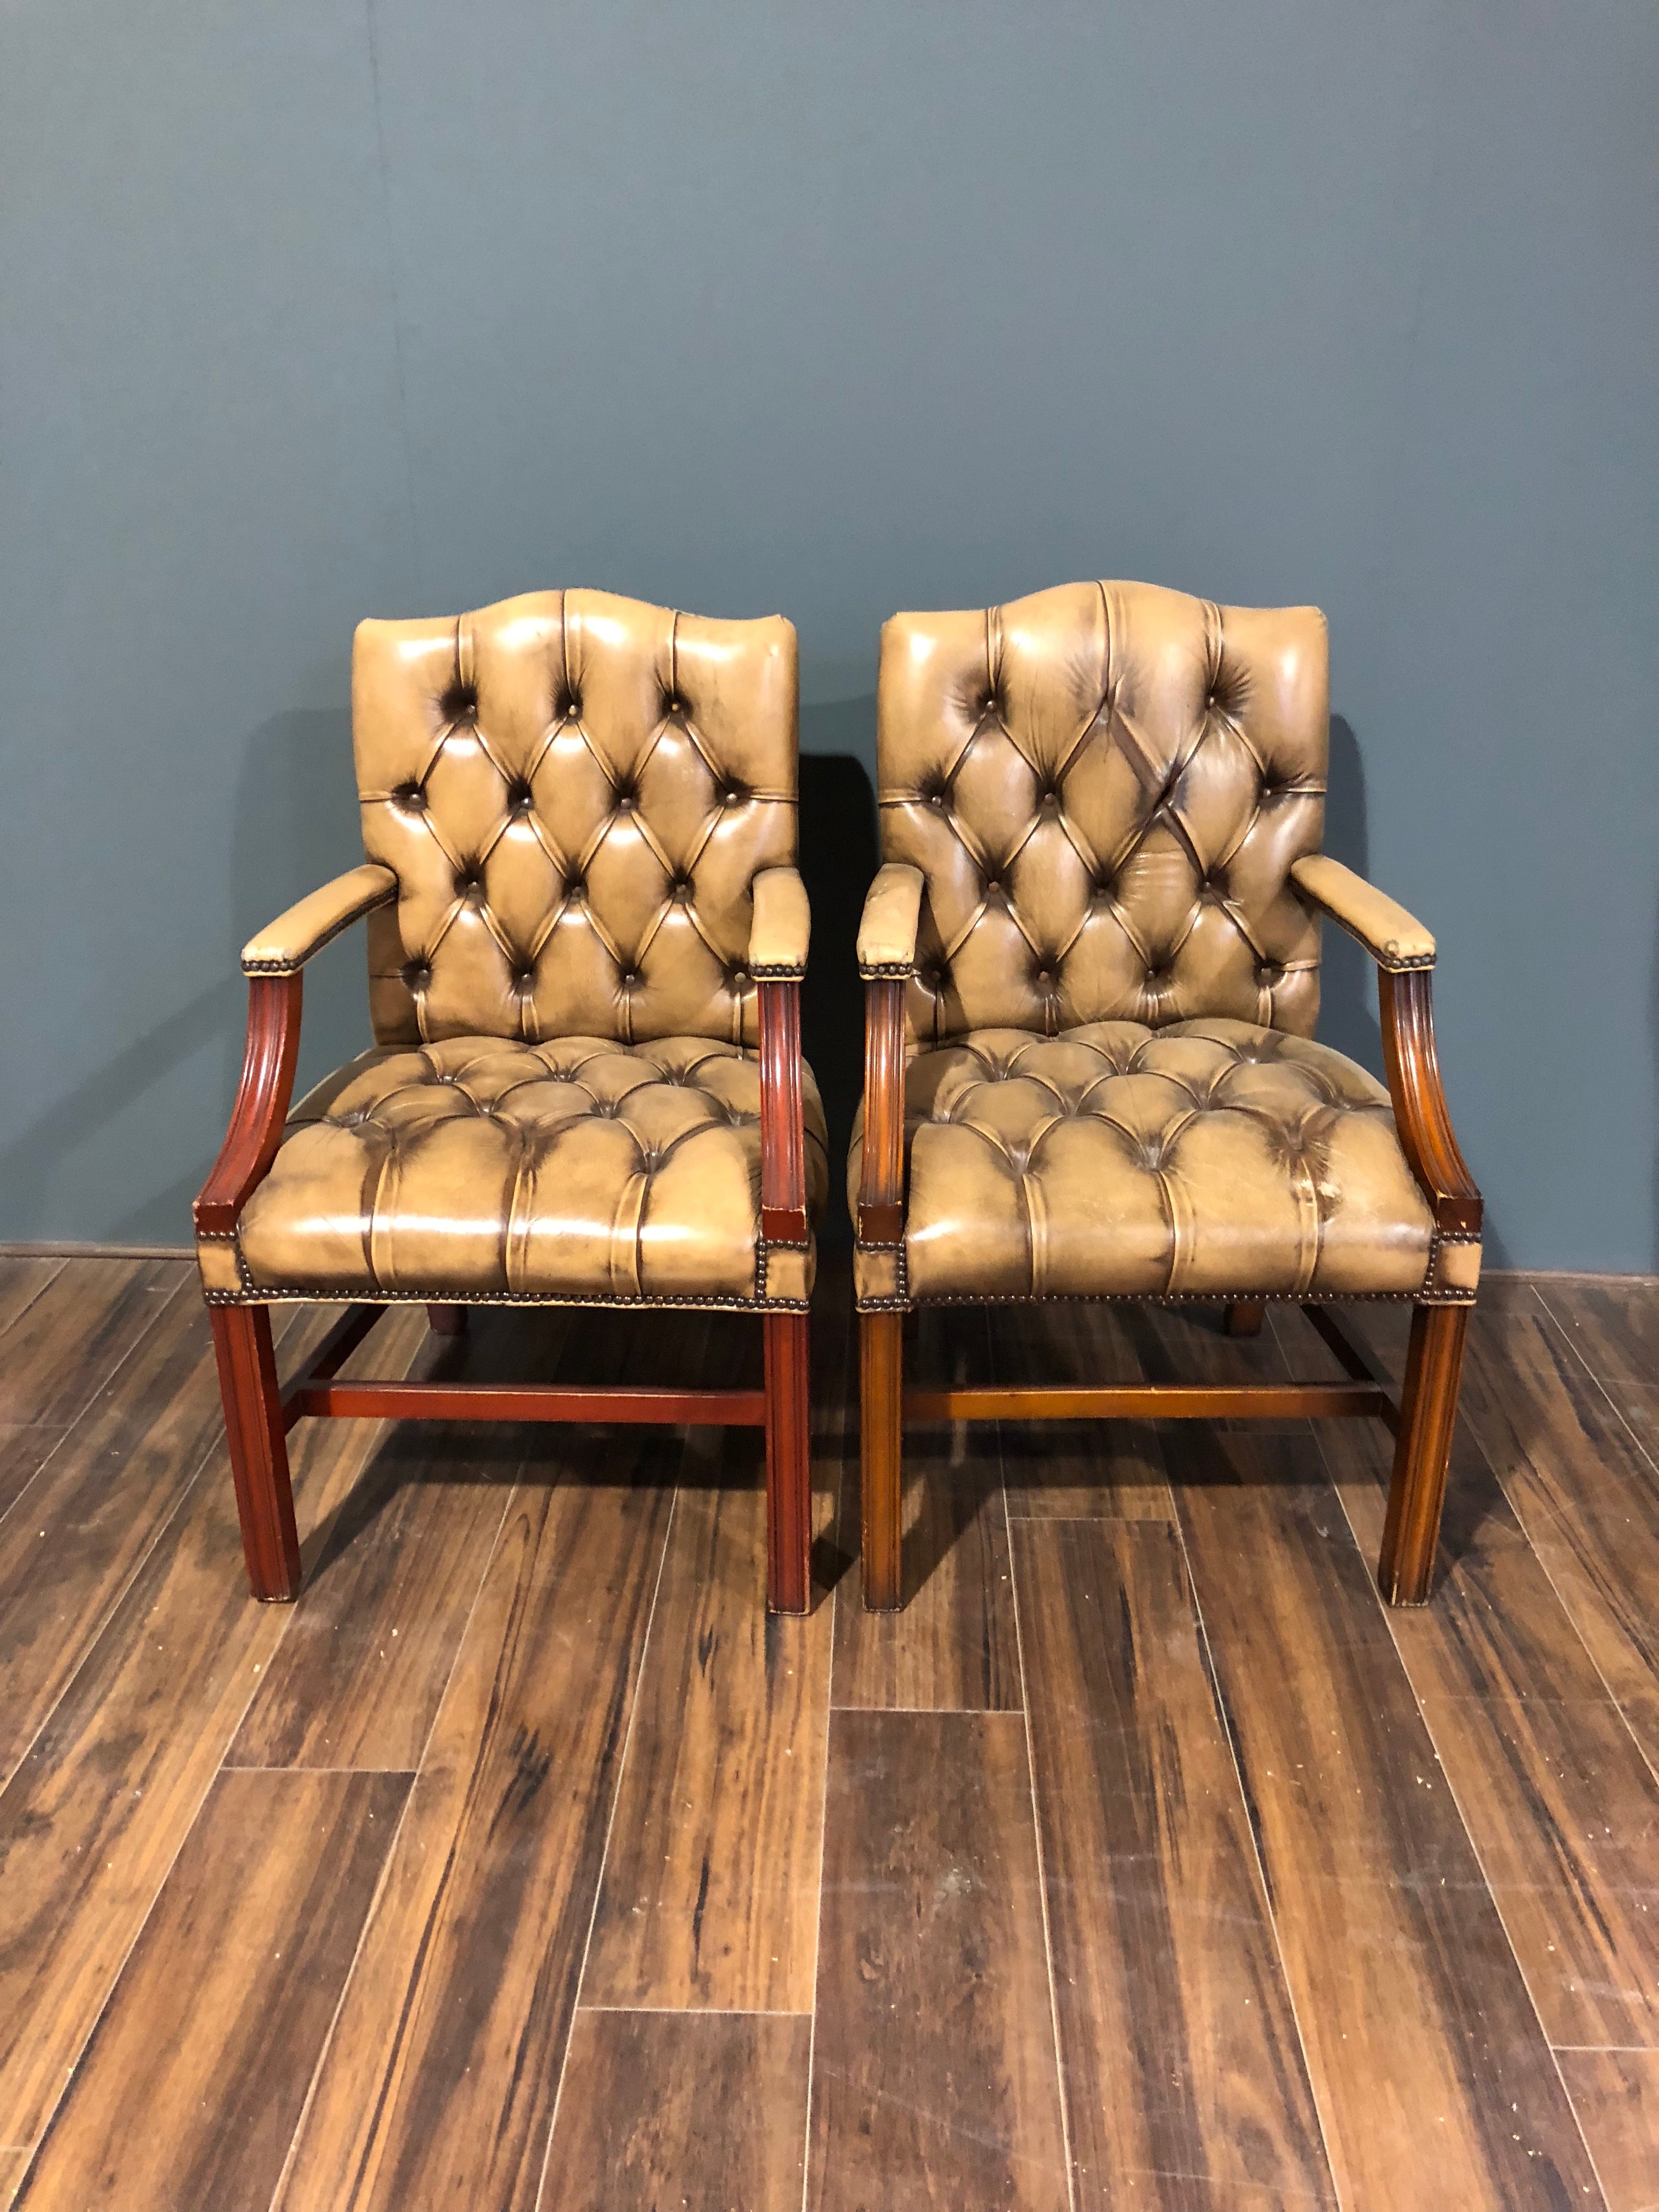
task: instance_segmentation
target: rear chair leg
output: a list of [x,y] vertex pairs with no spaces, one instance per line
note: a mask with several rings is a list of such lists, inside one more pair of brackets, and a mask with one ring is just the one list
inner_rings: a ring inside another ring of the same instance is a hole
[[1454,1431],[1469,1310],[1467,1306],[1419,1305],[1413,1310],[1391,1485],[1378,1570],[1379,1586],[1389,1604],[1411,1607],[1426,1602],[1431,1580]]
[[870,1610],[895,1610],[901,1605],[901,1541],[902,1399],[905,1316],[899,1313],[866,1313],[860,1316],[862,1580],[864,1605]]
[[447,1337],[457,1337],[465,1333],[467,1322],[467,1310],[465,1305],[456,1304],[428,1304],[428,1310],[429,1328],[436,1334]]
[[246,1567],[252,1594],[260,1601],[290,1601],[300,1593],[301,1560],[268,1310],[264,1306],[210,1308],[210,1312]]
[[809,1321],[805,1314],[773,1312],[763,1319],[768,1549],[768,1606],[773,1612],[802,1613],[808,1611],[810,1584],[811,1497],[809,1407]]
[[1261,1301],[1235,1301],[1227,1307],[1225,1319],[1225,1334],[1234,1338],[1252,1338],[1259,1335],[1263,1326],[1264,1306]]

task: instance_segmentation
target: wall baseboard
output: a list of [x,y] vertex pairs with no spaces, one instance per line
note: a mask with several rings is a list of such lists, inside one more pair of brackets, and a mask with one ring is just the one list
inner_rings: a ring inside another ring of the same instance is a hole
[[193,1245],[149,1244],[49,1241],[0,1242],[0,1258],[23,1258],[29,1257],[161,1259],[194,1261],[196,1255]]

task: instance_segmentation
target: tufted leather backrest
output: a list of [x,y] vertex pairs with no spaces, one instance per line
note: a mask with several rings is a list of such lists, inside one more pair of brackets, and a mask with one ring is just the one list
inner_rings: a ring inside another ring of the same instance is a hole
[[745,969],[756,872],[796,859],[798,680],[795,630],[785,619],[709,621],[604,593],[573,591],[522,595],[456,619],[362,623],[352,659],[354,745],[366,853],[398,874],[398,900],[369,918],[371,1009],[377,1042],[403,1045],[463,1035],[642,1039],[691,1035],[754,1044],[757,1032],[757,993]]
[[878,778],[884,859],[919,866],[928,887],[907,1014],[913,1040],[929,1043],[972,1030],[1012,1026],[1047,1033],[1120,1018],[1158,1028],[1177,1020],[1224,1015],[1310,1036],[1318,1002],[1319,929],[1287,880],[1291,862],[1321,846],[1328,736],[1328,655],[1325,619],[1316,609],[1231,609],[1142,583],[1091,582],[1060,586],[987,611],[896,615],[883,629],[878,696]]

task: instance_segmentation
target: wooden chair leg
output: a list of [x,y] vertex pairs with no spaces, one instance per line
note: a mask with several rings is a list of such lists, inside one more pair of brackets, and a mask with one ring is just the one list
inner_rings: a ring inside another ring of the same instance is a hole
[[1379,1587],[1392,1605],[1413,1606],[1426,1602],[1430,1590],[1454,1431],[1469,1310],[1468,1307],[1419,1305],[1413,1310],[1391,1485],[1378,1571]]
[[299,1593],[301,1566],[268,1310],[258,1307],[211,1307],[210,1319],[247,1573],[252,1596],[262,1601],[291,1601]]
[[804,1313],[768,1313],[763,1320],[768,1547],[768,1605],[773,1612],[802,1613],[808,1610],[810,1590],[811,1489],[809,1400],[809,1321]]
[[901,1605],[902,1426],[904,1316],[896,1312],[860,1315],[862,1584],[864,1606],[871,1610],[894,1610]]
[[453,1304],[428,1304],[428,1325],[434,1334],[447,1337],[455,1337],[465,1334],[467,1324],[467,1310],[464,1305]]
[[1230,1336],[1238,1338],[1252,1338],[1259,1335],[1263,1326],[1264,1307],[1261,1301],[1235,1301],[1227,1307],[1225,1320],[1225,1333]]

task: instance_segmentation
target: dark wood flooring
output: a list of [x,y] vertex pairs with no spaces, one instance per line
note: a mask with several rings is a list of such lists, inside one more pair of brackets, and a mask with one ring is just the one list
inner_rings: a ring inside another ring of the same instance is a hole
[[[867,1616],[859,1594],[855,1377],[845,1270],[827,1267],[814,1322],[816,1607],[805,1621],[766,1619],[759,1438],[734,1433],[302,1424],[293,1441],[307,1586],[294,1608],[246,1599],[206,1322],[190,1267],[170,1260],[0,1259],[0,2203],[37,2212],[1262,2212],[1289,2206],[1371,2212],[1654,2212],[1659,2175],[1659,1284],[1500,1278],[1476,1313],[1437,1595],[1424,1612],[1390,1614],[1374,1592],[1389,1441],[1373,1424],[931,1428],[908,1439],[903,1613]],[[928,1316],[912,1364],[938,1380],[1322,1376],[1331,1358],[1297,1312],[1241,1343],[1200,1315],[1061,1307]],[[413,1310],[382,1322],[351,1371],[738,1382],[758,1372],[758,1331],[723,1317],[495,1313],[444,1340]],[[1405,1316],[1356,1309],[1376,1354],[1399,1371]],[[332,1316],[283,1310],[277,1356],[290,1367]]]

